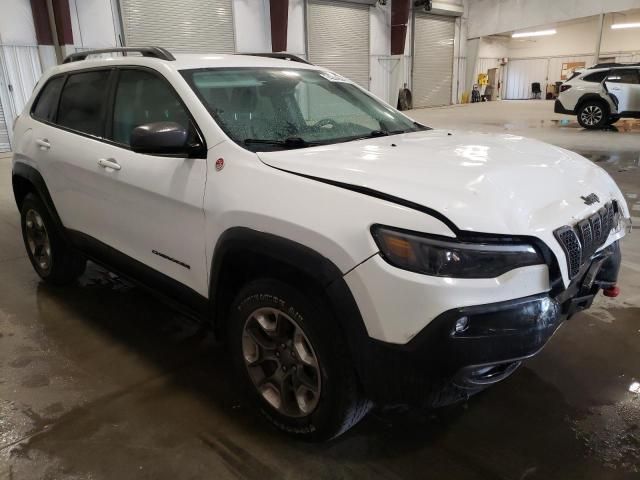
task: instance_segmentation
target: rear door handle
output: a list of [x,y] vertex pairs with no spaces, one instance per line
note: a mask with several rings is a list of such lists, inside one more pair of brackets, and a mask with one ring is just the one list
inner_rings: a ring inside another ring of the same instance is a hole
[[98,161],[98,165],[103,168],[108,169],[119,170],[122,168],[121,167],[115,160],[111,159],[99,159]]
[[48,140],[49,139],[43,138],[41,139],[36,139],[36,143],[42,150],[46,150],[50,149],[51,145]]

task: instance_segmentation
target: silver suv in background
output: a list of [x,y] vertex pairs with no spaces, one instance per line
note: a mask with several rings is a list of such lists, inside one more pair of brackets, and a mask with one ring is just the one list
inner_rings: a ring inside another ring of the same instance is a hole
[[640,118],[640,64],[627,65],[621,64],[599,64],[585,70],[566,81],[561,87],[559,96],[555,103],[554,113],[576,115],[581,126],[588,129],[595,129],[602,128],[615,123],[621,118]]

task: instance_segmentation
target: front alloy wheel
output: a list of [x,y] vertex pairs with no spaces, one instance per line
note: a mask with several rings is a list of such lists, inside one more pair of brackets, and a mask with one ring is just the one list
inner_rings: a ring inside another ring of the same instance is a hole
[[336,437],[358,423],[370,409],[371,403],[363,396],[342,328],[320,292],[308,287],[303,292],[282,281],[266,278],[250,281],[240,290],[231,306],[227,331],[229,348],[235,372],[247,397],[267,420],[279,430],[306,440],[323,441]]
[[257,390],[268,403],[281,414],[292,417],[300,417],[308,415],[316,408],[321,394],[321,378],[317,356],[308,338],[298,324],[285,313],[273,308],[260,308],[250,314],[245,323],[242,341],[243,357],[250,377]]

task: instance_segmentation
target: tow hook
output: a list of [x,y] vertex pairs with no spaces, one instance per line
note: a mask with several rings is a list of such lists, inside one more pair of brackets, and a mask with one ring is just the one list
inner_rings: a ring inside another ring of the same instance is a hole
[[605,289],[603,289],[603,292],[604,296],[613,298],[618,297],[620,293],[620,289],[619,287],[614,285]]

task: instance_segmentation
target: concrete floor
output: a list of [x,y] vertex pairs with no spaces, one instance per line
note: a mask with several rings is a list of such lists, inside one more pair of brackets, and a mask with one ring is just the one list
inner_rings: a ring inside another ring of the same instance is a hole
[[[511,378],[460,406],[433,413],[374,414],[348,434],[327,445],[298,444],[275,432],[249,410],[235,391],[222,353],[196,323],[155,302],[143,292],[93,266],[77,286],[57,290],[40,283],[25,255],[19,231],[19,218],[11,196],[9,158],[0,159],[0,480],[27,479],[327,478],[542,479],[628,479],[640,477],[640,395],[628,391],[633,381],[640,380],[640,240],[633,234],[624,244],[624,263],[621,275],[622,296],[613,300],[600,298],[594,308],[565,324],[538,357],[530,361]],[[544,139],[587,155],[614,175],[626,194],[633,211],[640,216],[640,122],[625,122],[620,131],[584,132],[568,117],[554,116],[550,102],[533,101],[483,104],[412,112],[416,118],[432,126],[483,131],[502,131]]]

